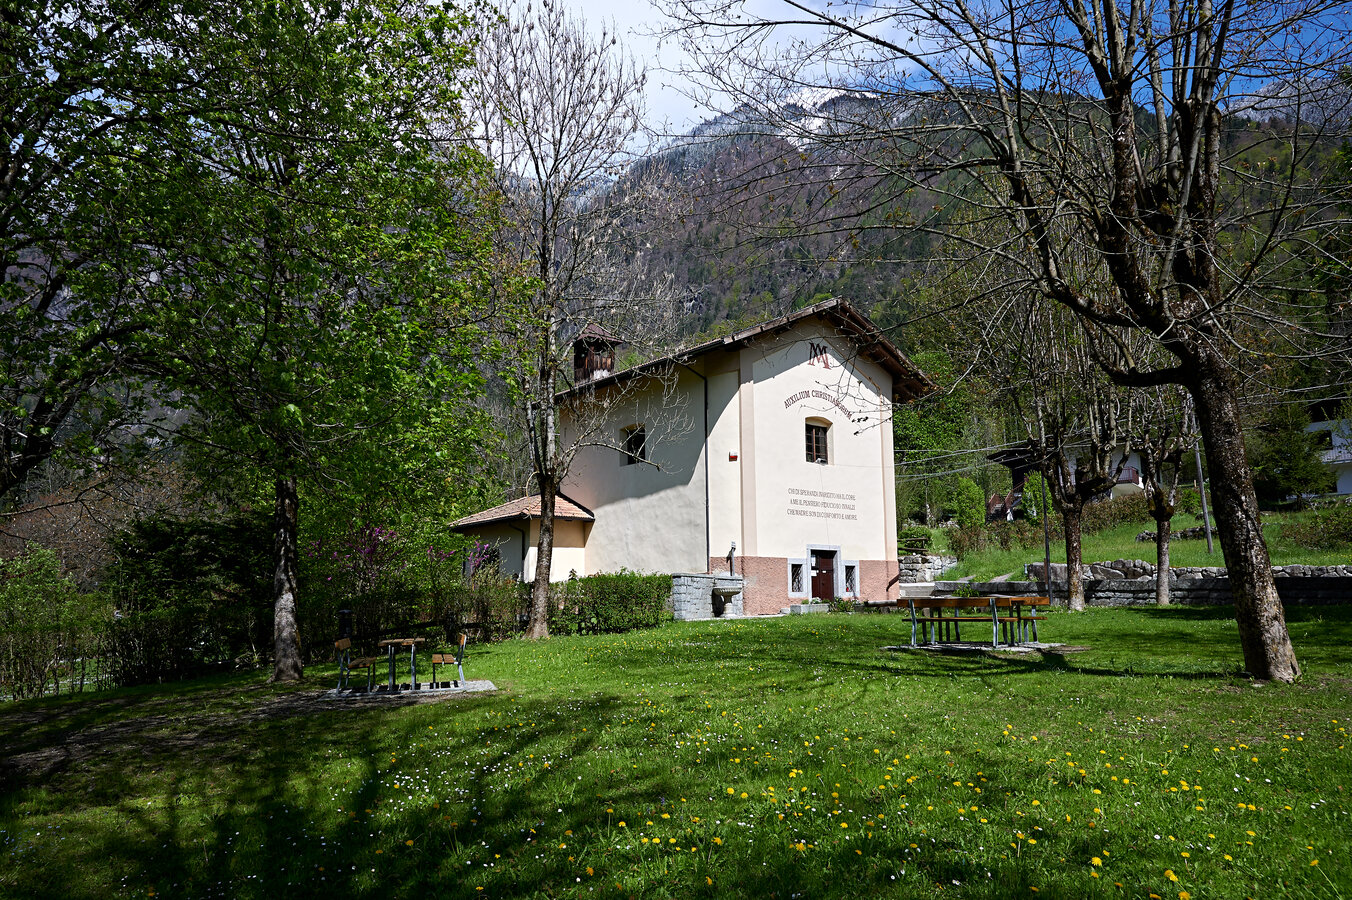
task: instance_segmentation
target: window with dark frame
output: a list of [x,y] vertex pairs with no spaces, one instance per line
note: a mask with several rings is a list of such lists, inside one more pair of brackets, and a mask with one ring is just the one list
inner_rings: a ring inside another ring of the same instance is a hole
[[827,442],[828,426],[808,421],[805,426],[806,462],[829,464]]
[[643,425],[638,425],[624,429],[622,436],[622,450],[624,454],[624,465],[632,465],[642,461],[646,461],[646,433]]

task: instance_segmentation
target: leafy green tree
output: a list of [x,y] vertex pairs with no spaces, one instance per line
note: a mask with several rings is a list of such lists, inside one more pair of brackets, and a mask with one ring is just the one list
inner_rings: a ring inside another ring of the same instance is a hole
[[1029,521],[1041,523],[1045,516],[1053,514],[1052,502],[1046,491],[1045,481],[1040,473],[1032,472],[1026,477],[1021,496],[1021,507]]
[[1250,453],[1255,485],[1259,498],[1267,503],[1279,503],[1293,497],[1303,505],[1303,495],[1324,493],[1334,489],[1336,479],[1332,470],[1325,465],[1321,457],[1321,434],[1308,432],[1309,417],[1299,404],[1279,403],[1271,408],[1265,422],[1250,434]]
[[898,406],[893,413],[894,449],[897,459],[898,510],[918,512],[924,523],[934,525],[937,511],[954,489],[951,472],[965,468],[973,455],[964,452],[970,445],[972,419],[977,403],[973,384],[968,381],[956,381],[952,360],[946,352],[924,351],[911,356],[917,365],[933,380],[945,388],[910,404]]
[[979,485],[970,478],[963,477],[957,479],[949,500],[949,504],[959,527],[965,529],[979,528],[985,521],[985,498]]
[[11,0],[0,5],[0,173],[0,440],[0,498],[11,497],[33,470],[64,449],[81,456],[139,412],[107,389],[110,382],[134,376],[143,357],[136,339],[148,326],[140,300],[149,261],[139,185],[148,180],[172,178],[176,159],[189,149],[179,139],[193,134],[187,124],[208,107],[223,111],[232,102],[229,91],[207,90],[208,82],[226,81],[234,56],[210,51],[203,10],[179,3],[148,4],[123,0]]
[[[463,16],[400,0],[317,7],[298,2],[267,3],[233,24],[232,49],[248,76],[233,88],[248,103],[197,125],[211,151],[184,165],[178,179],[152,200],[172,222],[159,278],[156,328],[145,340],[167,384],[182,390],[198,414],[182,435],[202,457],[249,468],[271,490],[273,511],[274,680],[295,680],[302,675],[297,610],[301,484],[356,494],[380,490],[431,458],[463,457],[473,451],[475,431],[447,433],[473,419],[456,413],[471,407],[481,246],[471,230],[476,223],[466,202],[479,158],[465,150],[448,150],[433,141],[431,111],[455,108],[454,83],[469,57],[458,36],[470,23]],[[187,199],[166,193],[191,184]]]

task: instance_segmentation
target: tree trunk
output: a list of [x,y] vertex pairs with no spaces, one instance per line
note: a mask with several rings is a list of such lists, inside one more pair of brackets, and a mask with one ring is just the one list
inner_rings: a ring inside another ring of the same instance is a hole
[[1171,521],[1169,517],[1156,518],[1157,567],[1156,576],[1156,603],[1160,606],[1168,606],[1170,602],[1170,591],[1169,586]]
[[1067,609],[1074,611],[1083,611],[1085,607],[1084,587],[1081,569],[1082,565],[1081,527],[1082,507],[1069,502],[1062,510],[1067,562]]
[[302,680],[303,670],[297,621],[297,549],[299,500],[295,476],[278,477],[275,482],[274,530],[274,670],[270,680],[276,682]]
[[541,474],[539,478],[541,511],[535,576],[532,588],[529,621],[525,636],[530,639],[548,638],[548,623],[554,528],[554,515],[557,487],[551,477]]
[[1212,502],[1234,604],[1245,667],[1255,679],[1291,682],[1300,676],[1300,669],[1287,631],[1283,608],[1275,587],[1268,551],[1263,537],[1251,470],[1247,462],[1235,393],[1220,359],[1208,359],[1199,369],[1194,384],[1190,385],[1211,476]]

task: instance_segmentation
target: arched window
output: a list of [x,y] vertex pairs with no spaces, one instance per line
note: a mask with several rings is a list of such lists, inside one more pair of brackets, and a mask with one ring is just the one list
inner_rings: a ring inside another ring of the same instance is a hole
[[821,464],[826,464],[830,463],[829,442],[830,421],[816,417],[805,419],[805,437],[806,461]]

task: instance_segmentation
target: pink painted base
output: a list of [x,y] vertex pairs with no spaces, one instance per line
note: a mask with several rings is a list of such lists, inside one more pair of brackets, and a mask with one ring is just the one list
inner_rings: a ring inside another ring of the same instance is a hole
[[[788,558],[774,557],[736,557],[735,562],[735,574],[744,576],[743,606],[745,615],[773,615],[791,604],[806,602],[801,599],[791,599],[788,595]],[[897,600],[900,595],[898,576],[899,567],[896,560],[860,560],[860,600],[867,601]],[[716,574],[727,573],[727,558],[710,558],[709,571]]]

